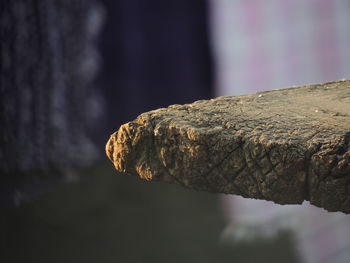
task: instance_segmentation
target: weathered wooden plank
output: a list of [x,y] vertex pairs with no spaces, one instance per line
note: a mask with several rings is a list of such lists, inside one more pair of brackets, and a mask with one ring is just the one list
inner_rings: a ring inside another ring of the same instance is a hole
[[106,146],[106,152],[117,170],[139,176],[144,179],[178,184],[192,189],[240,195],[249,198],[271,200],[280,204],[299,204],[306,200],[317,206],[333,211],[350,212],[350,79],[328,83],[270,91],[250,95],[221,97],[206,101],[200,101],[184,105],[174,105],[142,114],[133,121],[122,125],[116,133],[112,134]]

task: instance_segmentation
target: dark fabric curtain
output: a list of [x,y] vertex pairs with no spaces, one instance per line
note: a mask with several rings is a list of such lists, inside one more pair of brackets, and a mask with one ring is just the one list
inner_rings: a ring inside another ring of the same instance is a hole
[[1,129],[0,140],[0,149],[1,199],[11,203],[17,203],[31,195],[35,195],[43,185],[49,184],[60,179],[68,170],[91,163],[96,157],[96,150],[91,138],[89,129],[91,104],[94,98],[91,84],[98,67],[97,59],[95,55],[94,43],[98,30],[98,20],[101,15],[100,6],[93,0],[6,0],[0,2],[0,125]]
[[106,111],[105,115],[106,132],[102,137],[102,143],[105,143],[109,135],[117,129],[119,125],[131,120],[142,112],[174,104],[190,103],[196,100],[210,98],[212,94],[212,67],[208,36],[207,1],[169,0],[151,0],[147,1],[139,0],[103,0],[107,15],[106,25],[103,31],[103,36],[100,47],[102,55],[104,61],[98,83],[104,90],[106,101]]
[[[4,0],[0,2],[0,153],[0,171],[1,177],[0,192],[1,200],[10,203],[20,203],[48,189],[48,186],[68,178],[71,171],[79,167],[90,165],[95,159],[105,159],[104,146],[110,134],[116,130],[119,125],[132,119],[142,112],[176,103],[189,103],[195,100],[210,98],[212,81],[211,62],[208,40],[206,1],[165,0]],[[104,16],[106,18],[102,32],[100,28]],[[95,77],[101,64],[100,74]],[[99,45],[98,51],[95,44]]]

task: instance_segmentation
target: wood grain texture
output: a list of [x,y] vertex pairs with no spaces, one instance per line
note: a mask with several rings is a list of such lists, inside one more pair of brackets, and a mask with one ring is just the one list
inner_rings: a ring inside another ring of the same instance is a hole
[[221,97],[205,101],[197,101],[191,104],[170,106],[142,114],[133,121],[122,125],[116,133],[112,134],[106,146],[106,152],[117,170],[139,176],[143,179],[174,183],[193,189],[214,192],[240,195],[244,197],[269,200],[282,204],[299,204],[306,200],[317,206],[333,211],[350,212],[350,79],[333,82],[264,92],[251,95]]

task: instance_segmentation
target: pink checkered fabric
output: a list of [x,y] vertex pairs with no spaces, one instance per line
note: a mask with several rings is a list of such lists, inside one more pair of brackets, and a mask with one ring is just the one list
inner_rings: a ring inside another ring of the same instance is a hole
[[311,83],[328,81],[350,77],[350,1],[346,0],[282,0],[210,0],[210,6],[212,22],[211,27],[212,42],[216,67],[217,95],[252,93],[258,91]]

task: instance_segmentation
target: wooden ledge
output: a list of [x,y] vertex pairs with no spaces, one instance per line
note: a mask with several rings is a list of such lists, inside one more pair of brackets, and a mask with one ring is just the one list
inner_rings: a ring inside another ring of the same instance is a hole
[[269,200],[282,204],[299,204],[306,200],[329,211],[340,211],[350,214],[350,79],[332,82],[264,92],[251,95],[221,97],[210,100],[197,101],[191,104],[170,106],[142,114],[133,121],[122,125],[116,133],[112,134],[106,146],[107,154],[117,170],[146,179],[178,184],[193,189],[206,191],[240,195],[244,197]]

